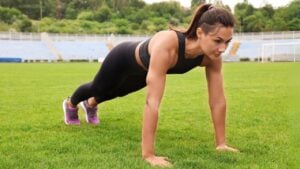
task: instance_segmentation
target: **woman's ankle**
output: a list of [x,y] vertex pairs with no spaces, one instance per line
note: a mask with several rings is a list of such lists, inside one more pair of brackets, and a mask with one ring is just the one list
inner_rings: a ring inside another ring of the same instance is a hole
[[67,103],[68,107],[71,108],[77,108],[77,106],[72,104],[70,100],[68,100]]
[[88,107],[93,108],[97,107],[98,103],[96,102],[94,98],[91,98],[87,100],[87,103]]

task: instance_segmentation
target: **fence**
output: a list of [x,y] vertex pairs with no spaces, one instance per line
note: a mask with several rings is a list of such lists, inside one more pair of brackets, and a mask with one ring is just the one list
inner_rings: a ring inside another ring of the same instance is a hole
[[[50,37],[51,37],[53,41],[104,41],[113,40],[119,42],[129,40],[142,40],[146,39],[152,35],[124,35],[116,34],[118,35],[110,34],[104,34],[98,35],[100,34],[62,34],[48,33]],[[235,33],[234,35],[234,39],[237,40],[273,40],[296,39],[300,39],[300,31],[286,31],[284,32],[270,32],[248,33]],[[0,40],[41,40],[41,33],[31,33],[9,32],[0,32]]]
[[300,31],[285,31],[283,32],[267,32],[249,33],[235,33],[234,35],[234,39],[239,40],[279,40],[296,39],[300,39]]
[[[125,41],[130,41],[134,40],[135,41],[139,41],[144,40],[150,37],[150,35],[124,35],[104,34],[101,35],[97,34],[63,34],[47,33],[49,37],[50,37],[52,41],[96,41],[109,42],[111,41],[115,43],[119,43]],[[41,38],[42,33],[31,33],[11,32],[0,32],[0,40],[23,40],[38,41],[42,41],[42,36]]]

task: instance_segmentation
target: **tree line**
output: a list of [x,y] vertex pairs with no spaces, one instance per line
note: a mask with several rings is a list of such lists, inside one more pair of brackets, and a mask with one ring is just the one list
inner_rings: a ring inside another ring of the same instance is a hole
[[[112,33],[121,34],[151,34],[158,31],[168,29],[168,27],[186,28],[193,17],[193,12],[198,5],[207,1],[203,0],[191,0],[191,8],[183,8],[178,2],[172,1],[151,4],[147,4],[142,0],[13,0],[0,0],[0,31],[42,32],[59,33],[87,33],[108,34]],[[294,0],[286,6],[275,9],[269,3],[259,9],[254,7],[245,0],[241,3],[237,3],[233,10],[228,5],[223,5],[222,0],[217,0],[215,5],[221,6],[233,12],[236,19],[236,32],[284,31],[289,31],[300,30],[300,0]]]

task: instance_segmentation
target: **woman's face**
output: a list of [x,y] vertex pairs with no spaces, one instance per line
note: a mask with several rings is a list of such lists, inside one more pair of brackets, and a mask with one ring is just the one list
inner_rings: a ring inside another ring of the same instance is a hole
[[200,45],[203,53],[211,59],[213,60],[219,58],[221,55],[226,49],[228,45],[232,38],[233,32],[233,28],[231,27],[225,27],[221,26],[219,27],[218,27],[214,30],[206,34],[200,29],[198,35]]

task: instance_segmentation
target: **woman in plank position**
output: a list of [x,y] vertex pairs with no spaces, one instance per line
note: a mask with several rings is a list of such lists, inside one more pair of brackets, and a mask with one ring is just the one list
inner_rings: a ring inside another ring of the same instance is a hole
[[157,33],[151,38],[146,41],[140,42],[125,42],[118,45],[112,49],[105,59],[99,71],[91,82],[82,85],[74,92],[70,98],[64,100],[63,107],[66,124],[79,124],[77,105],[80,103],[86,113],[86,119],[88,123],[95,124],[99,123],[97,112],[97,105],[103,102],[114,98],[123,96],[146,87],[146,100],[144,109],[142,135],[142,157],[152,165],[165,166],[170,166],[171,164],[166,157],[156,156],[154,151],[155,135],[157,126],[159,109],[165,86],[166,74],[181,74],[187,72],[195,67],[205,67],[211,113],[215,131],[216,150],[237,152],[238,150],[227,145],[226,141],[225,132],[226,102],[224,94],[222,71],[222,60],[221,55],[227,47],[233,36],[234,19],[231,13],[222,8],[212,6],[211,4],[204,4],[199,6],[191,23],[186,31],[177,31],[173,30],[161,31]]

